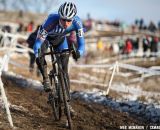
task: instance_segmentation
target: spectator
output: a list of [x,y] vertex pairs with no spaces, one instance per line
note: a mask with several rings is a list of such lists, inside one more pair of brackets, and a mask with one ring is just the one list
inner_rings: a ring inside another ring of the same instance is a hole
[[124,48],[123,53],[128,55],[132,52],[133,48],[132,43],[130,39],[127,39],[125,43],[125,44]]
[[158,23],[158,29],[160,32],[160,20]]
[[158,39],[158,45],[157,50],[158,48],[158,54],[160,50],[160,39]]
[[155,32],[157,29],[154,23],[151,21],[148,27],[148,30],[152,32]]
[[144,37],[142,43],[143,41],[143,57],[146,57],[146,53],[147,51],[150,47],[150,37],[148,36],[146,36]]
[[102,51],[104,50],[104,46],[102,41],[100,37],[97,42],[97,50]]
[[34,22],[32,21],[31,20],[27,27],[27,32],[32,32],[34,27]]
[[150,57],[156,57],[156,54],[158,50],[158,41],[159,43],[158,37],[152,36],[151,47],[150,45],[151,50],[151,54]]
[[19,28],[18,26],[17,32],[19,32],[19,33],[23,31],[24,25],[21,23],[19,23]]
[[[33,49],[34,44],[36,39],[38,30],[40,26],[37,26],[37,29],[29,35],[29,36],[26,42],[28,43],[28,47],[32,49]],[[30,61],[29,64],[29,71],[32,72],[33,72],[34,68],[35,59],[35,55],[31,52],[29,52]],[[37,69],[37,75],[38,77],[40,73],[39,72],[38,67]]]
[[138,37],[134,40],[132,40],[133,48],[133,49],[136,54],[139,48],[139,38]]
[[139,22],[139,30],[142,30],[144,25],[144,21],[142,17]]
[[125,45],[123,38],[121,38],[118,43],[120,53],[123,53],[124,43]]
[[137,18],[135,21],[135,25],[138,26],[139,22],[139,20]]
[[90,14],[87,15],[87,19],[84,23],[84,26],[87,32],[88,31],[92,29],[92,20],[90,16]]

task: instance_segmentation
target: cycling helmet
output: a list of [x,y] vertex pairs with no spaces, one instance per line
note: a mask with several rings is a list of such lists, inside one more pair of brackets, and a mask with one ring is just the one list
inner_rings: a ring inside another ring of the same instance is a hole
[[65,19],[71,20],[75,15],[76,15],[77,11],[75,4],[71,2],[65,2],[65,3],[61,5],[58,11],[58,13],[60,16],[60,18]]

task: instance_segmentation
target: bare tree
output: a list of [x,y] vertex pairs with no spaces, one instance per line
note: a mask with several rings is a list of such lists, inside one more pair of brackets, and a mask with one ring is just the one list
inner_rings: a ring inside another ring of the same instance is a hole
[[47,13],[50,9],[55,7],[58,3],[58,0],[0,0],[0,6],[3,7],[4,10],[21,10],[25,12],[30,12],[43,13]]
[[20,5],[24,11],[28,11],[29,5],[29,3],[32,1],[30,0],[18,0],[18,1]]
[[41,13],[45,13],[49,12],[51,8],[53,8],[58,4],[58,0],[33,0],[35,1],[30,1],[32,2],[31,5],[35,5],[36,2],[36,6],[33,7],[34,9],[33,8],[34,12]]
[[7,10],[7,1],[5,0],[0,0],[0,4],[4,11]]

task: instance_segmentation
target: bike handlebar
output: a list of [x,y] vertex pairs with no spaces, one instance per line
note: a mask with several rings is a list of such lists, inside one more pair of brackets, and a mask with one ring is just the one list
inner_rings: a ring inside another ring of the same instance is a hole
[[[68,52],[70,53],[71,52],[72,54],[76,52],[76,48],[74,44],[72,44],[72,47],[70,49],[65,49],[59,52],[53,51],[53,52],[48,52],[41,55],[40,57],[44,57],[45,55],[51,55],[51,54],[62,54]],[[65,34],[57,34],[57,33],[50,34],[49,36],[53,37],[52,36],[61,36],[61,37],[64,37],[65,36]],[[77,57],[76,59],[74,58],[77,61],[78,59]],[[73,53],[72,52],[73,52]]]

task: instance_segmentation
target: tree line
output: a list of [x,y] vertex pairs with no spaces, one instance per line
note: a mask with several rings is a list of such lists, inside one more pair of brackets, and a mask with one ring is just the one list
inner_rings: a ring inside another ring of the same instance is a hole
[[28,12],[43,13],[47,13],[56,6],[58,5],[58,0],[0,0],[0,10],[7,11],[9,10],[14,11],[21,11]]

